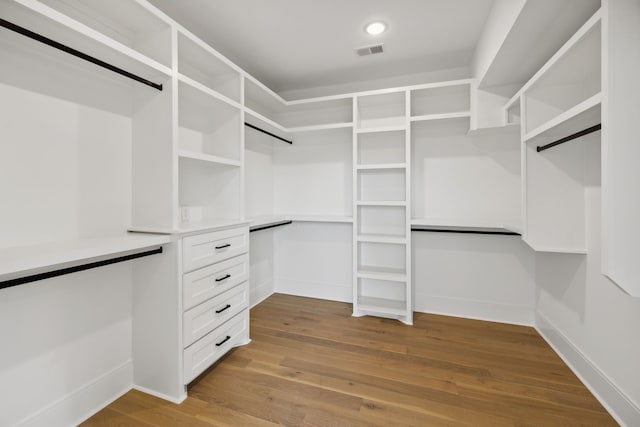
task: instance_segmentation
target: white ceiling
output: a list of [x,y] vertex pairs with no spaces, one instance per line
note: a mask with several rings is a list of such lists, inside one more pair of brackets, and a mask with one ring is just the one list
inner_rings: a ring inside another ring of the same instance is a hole
[[[277,92],[282,92],[392,77],[460,67],[469,66],[477,43],[494,0],[149,0],[155,5],[245,70]],[[360,57],[352,50],[359,46],[384,43],[385,54]],[[368,36],[363,27],[372,20],[383,20],[388,26],[388,31],[379,36]]]

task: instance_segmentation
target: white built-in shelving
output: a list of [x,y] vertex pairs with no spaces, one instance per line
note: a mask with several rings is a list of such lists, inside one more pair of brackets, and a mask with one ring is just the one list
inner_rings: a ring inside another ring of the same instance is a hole
[[354,225],[353,229],[354,273],[353,316],[372,315],[395,318],[407,324],[412,324],[412,304],[411,281],[408,274],[410,256],[409,191],[408,106],[407,91],[400,91],[361,95],[355,98],[354,111],[355,119],[353,156],[354,194]]
[[599,132],[591,133],[548,148],[544,146],[599,125],[601,121],[601,12],[598,11],[567,41],[513,98],[507,106],[507,111],[517,111],[522,123],[522,148],[524,211],[523,239],[536,251],[583,254],[588,252],[586,234],[586,189],[597,181],[597,169],[592,166],[599,164]]

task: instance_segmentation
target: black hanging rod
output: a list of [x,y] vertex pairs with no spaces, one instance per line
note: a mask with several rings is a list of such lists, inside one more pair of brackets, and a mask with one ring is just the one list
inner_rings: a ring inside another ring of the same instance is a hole
[[0,26],[45,44],[87,61],[136,81],[162,91],[163,87],[162,84],[157,84],[120,68],[84,53],[65,45],[22,27],[0,18]]
[[493,231],[471,230],[449,229],[445,229],[423,228],[411,228],[411,231],[427,232],[448,233],[471,234],[494,235],[521,236],[520,234],[515,232],[507,231]]
[[0,289],[16,286],[32,282],[60,276],[86,270],[118,263],[152,255],[162,253],[163,251],[162,247],[147,251],[104,260],[61,269],[22,277],[8,280],[0,282]]
[[245,122],[245,126],[246,126],[253,129],[273,137],[289,144],[293,144],[293,141],[283,138],[270,132],[253,125],[249,123]]
[[259,230],[264,230],[285,225],[291,224],[293,222],[290,220],[283,220],[285,221],[281,221],[274,223],[261,226],[250,227],[250,232],[261,231]]
[[536,148],[537,152],[540,152],[553,147],[569,141],[580,137],[597,131],[601,129],[601,123],[596,125],[588,128],[558,140],[542,146],[539,146]]

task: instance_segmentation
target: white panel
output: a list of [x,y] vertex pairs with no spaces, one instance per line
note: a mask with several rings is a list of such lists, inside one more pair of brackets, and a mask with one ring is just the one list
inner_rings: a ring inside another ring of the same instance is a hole
[[414,304],[414,309],[418,311],[520,324],[533,324],[533,312],[535,259],[534,254],[517,236],[499,236],[420,232],[412,232]]
[[[131,285],[131,264],[125,263],[77,273],[6,289],[0,290],[0,332],[3,342],[0,360],[0,425],[13,425],[56,403],[62,398],[67,398],[76,390],[96,381],[103,375],[130,361],[132,352]],[[93,408],[80,409],[87,412]]]
[[352,208],[352,142],[351,128],[299,134],[295,137],[293,145],[275,148],[274,163],[275,172],[274,183],[275,207],[276,213],[283,214],[335,215],[342,216],[350,216]]
[[250,233],[250,251],[249,255],[250,263],[250,304],[252,307],[274,292],[274,233],[278,232],[279,228],[263,230]]
[[603,111],[603,194],[604,201],[603,234],[604,241],[603,261],[603,271],[619,286],[631,295],[640,297],[640,264],[638,260],[638,241],[640,241],[640,200],[637,196],[639,191],[640,171],[637,161],[640,157],[640,144],[638,144],[638,117],[640,117],[640,104],[636,95],[640,92],[640,54],[638,48],[640,44],[640,5],[637,1],[629,0],[609,1],[604,1],[605,17],[604,46],[605,63]]
[[274,235],[274,256],[275,266],[274,271],[275,291],[297,295],[341,301],[350,301],[352,293],[352,230],[350,224],[308,223],[294,223],[287,226],[277,228]]

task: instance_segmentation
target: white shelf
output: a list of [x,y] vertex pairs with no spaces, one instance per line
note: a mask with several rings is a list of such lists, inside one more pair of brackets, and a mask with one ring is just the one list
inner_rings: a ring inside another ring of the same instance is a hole
[[241,105],[237,102],[218,92],[182,74],[177,74],[178,81],[192,87],[193,88],[204,93],[205,94],[212,97],[233,107],[237,108],[241,108]]
[[470,129],[466,135],[470,137],[483,136],[490,135],[488,136],[509,135],[519,135],[521,127],[519,123],[512,123],[502,126],[488,127],[484,128]]
[[[65,45],[156,83],[161,83],[173,73],[170,68],[123,43],[100,32],[84,23],[70,17],[42,3],[25,0],[18,0],[14,2],[9,2],[3,9],[3,18]],[[22,44],[26,39],[22,36],[3,29],[3,37],[9,34]],[[147,13],[147,19],[155,19],[158,25],[168,31],[169,26]],[[126,78],[104,69],[104,74],[121,80]],[[56,51],[50,47],[42,45],[42,49],[46,49],[49,54]],[[92,72],[103,69],[91,65]],[[70,58],[68,54],[60,52],[66,58]],[[136,9],[142,9],[138,6],[131,5]],[[79,12],[78,17],[83,14]],[[87,21],[93,23],[92,19]]]
[[408,241],[407,238],[400,236],[387,235],[377,234],[360,234],[356,237],[358,242],[382,243],[397,244],[407,244]]
[[132,227],[128,230],[134,232],[147,233],[174,234],[182,234],[221,230],[249,224],[250,220],[226,219],[215,219],[213,220],[191,221],[188,222],[184,221],[179,223],[177,227],[173,228],[161,227]]
[[216,164],[227,165],[229,166],[240,167],[242,163],[238,160],[229,159],[221,157],[209,155],[201,153],[184,150],[179,150],[179,157],[184,158],[206,162]]
[[353,218],[348,216],[326,215],[315,215],[293,214],[281,214],[283,215],[262,216],[253,218],[249,218],[251,228],[265,226],[275,224],[286,221],[299,222],[337,223],[346,223],[350,224],[353,223]]
[[570,109],[557,116],[526,134],[524,138],[525,142],[536,141],[544,144],[543,140],[550,140],[567,136],[587,128],[601,123],[601,93],[598,93]]
[[407,163],[381,163],[379,164],[370,164],[358,165],[357,168],[359,170],[374,170],[397,169],[407,169]]
[[295,222],[313,222],[336,223],[353,223],[353,217],[347,216],[320,215],[319,215],[289,214],[291,215],[287,215],[287,218]]
[[283,137],[286,137],[288,133],[288,129],[278,123],[249,108],[245,106],[244,110],[246,114],[245,119],[248,122],[265,130]]
[[586,248],[555,247],[545,246],[533,244],[527,238],[523,237],[523,241],[536,252],[557,253],[567,254],[586,255],[588,252]]
[[357,277],[367,279],[384,280],[388,281],[401,282],[405,283],[407,279],[406,271],[404,269],[394,268],[377,267],[369,266],[359,266],[357,272]]
[[392,300],[390,299],[360,296],[358,299],[358,310],[368,312],[398,316],[407,316],[406,304],[404,301]]
[[410,121],[413,122],[431,121],[440,120],[456,119],[461,118],[467,118],[471,117],[470,111],[464,111],[460,112],[445,113],[435,114],[431,114],[418,116],[414,116],[410,117]]
[[350,122],[348,123],[336,123],[316,125],[305,126],[297,127],[291,127],[287,128],[288,132],[293,133],[313,132],[327,130],[352,128],[354,123]]
[[15,278],[42,273],[53,270],[67,268],[120,256],[132,254],[142,250],[163,245],[171,242],[170,236],[129,233],[123,235],[100,238],[90,238],[56,242],[32,246],[0,249],[0,258],[2,262],[0,266],[0,281],[10,280]]
[[365,128],[358,128],[356,131],[358,134],[373,133],[394,132],[401,131],[406,131],[407,127],[403,124],[404,125],[395,125],[375,127]]
[[364,201],[358,200],[360,201],[356,201],[357,206],[380,206],[401,207],[406,207],[408,202],[404,201]]
[[420,229],[447,230],[457,231],[482,232],[505,233],[521,233],[520,228],[514,225],[509,225],[497,222],[495,223],[470,220],[449,220],[430,218],[415,218],[411,220],[411,228]]

